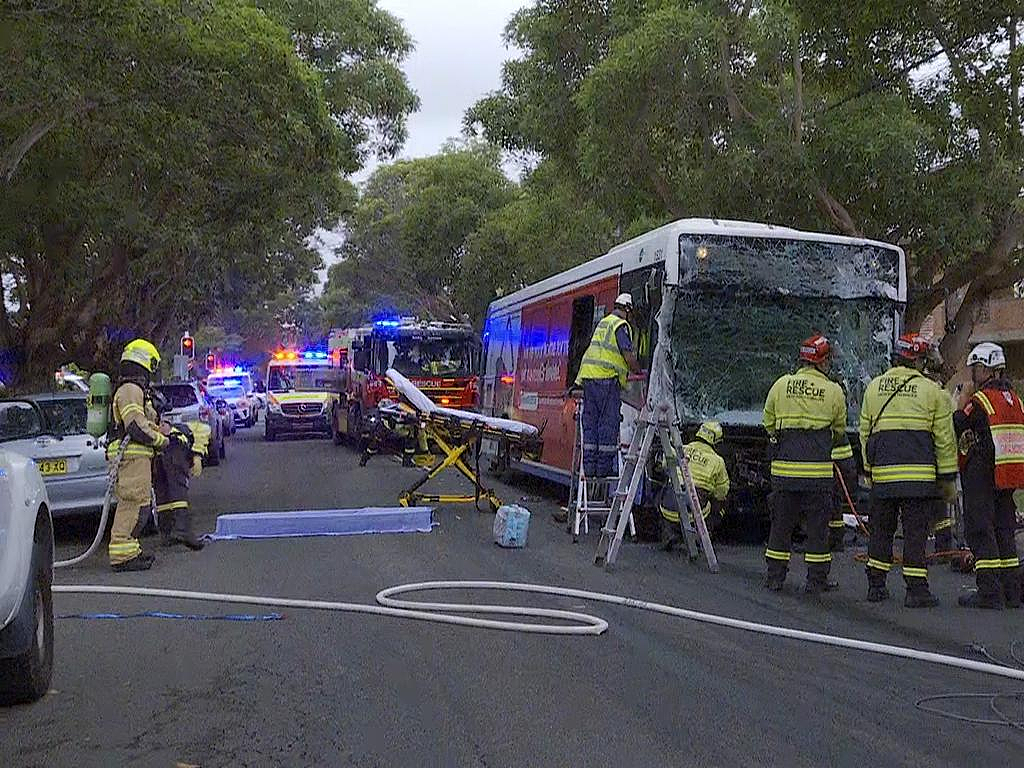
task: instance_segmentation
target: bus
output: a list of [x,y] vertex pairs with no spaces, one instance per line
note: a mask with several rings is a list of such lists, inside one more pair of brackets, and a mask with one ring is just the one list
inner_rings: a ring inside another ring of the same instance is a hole
[[[734,484],[729,510],[735,517],[750,513],[764,518],[768,482],[767,439],[761,424],[764,399],[775,378],[794,367],[799,342],[816,331],[826,334],[834,344],[833,375],[846,387],[850,433],[855,445],[856,422],[864,389],[873,376],[885,369],[900,328],[907,292],[906,259],[900,247],[876,241],[809,232],[758,223],[695,218],[673,222],[613,248],[606,254],[491,302],[485,319],[481,406],[484,413],[525,421],[542,429],[543,447],[540,455],[498,458],[496,445],[485,446],[500,469],[513,468],[563,483],[569,481],[575,431],[573,402],[568,396],[596,323],[610,311],[619,292],[632,293],[635,309],[632,324],[635,350],[644,370],[650,368],[664,283],[678,285],[669,332],[675,410],[687,434],[704,419],[720,420],[725,436],[723,450]],[[621,440],[627,446],[646,395],[647,375],[631,376],[623,401]]]

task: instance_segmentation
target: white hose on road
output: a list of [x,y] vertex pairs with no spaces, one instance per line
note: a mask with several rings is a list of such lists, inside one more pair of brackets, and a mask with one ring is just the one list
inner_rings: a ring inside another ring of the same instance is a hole
[[[535,584],[489,581],[429,581],[395,586],[381,590],[375,597],[379,605],[329,601],[201,592],[141,587],[98,585],[66,585],[53,587],[53,592],[73,594],[107,594],[170,598],[222,603],[349,612],[388,616],[463,626],[540,634],[577,635],[600,635],[609,627],[606,621],[592,615],[564,610],[496,605],[420,602],[394,598],[405,593],[445,589],[484,590],[523,592],[595,601],[655,612],[702,623],[834,647],[926,662],[1024,682],[1024,670],[901,646],[872,642],[720,616],[613,594]],[[460,616],[452,613],[482,613],[558,620],[575,624],[528,623]]]

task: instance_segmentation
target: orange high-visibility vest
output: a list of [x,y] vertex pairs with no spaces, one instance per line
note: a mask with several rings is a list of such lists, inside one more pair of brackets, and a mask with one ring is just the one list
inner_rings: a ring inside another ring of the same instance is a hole
[[995,449],[995,484],[997,488],[1006,490],[1017,489],[1024,489],[1024,405],[1014,391],[989,388],[976,392],[972,399],[986,412]]

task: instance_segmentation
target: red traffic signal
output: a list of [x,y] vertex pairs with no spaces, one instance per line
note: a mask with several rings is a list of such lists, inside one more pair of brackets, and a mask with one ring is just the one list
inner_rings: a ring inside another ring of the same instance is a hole
[[180,350],[182,355],[191,358],[195,358],[195,347],[194,340],[191,336],[187,335],[182,336],[180,343]]
[[208,370],[212,370],[215,366],[216,361],[215,356],[212,352],[207,355],[206,360],[206,366]]

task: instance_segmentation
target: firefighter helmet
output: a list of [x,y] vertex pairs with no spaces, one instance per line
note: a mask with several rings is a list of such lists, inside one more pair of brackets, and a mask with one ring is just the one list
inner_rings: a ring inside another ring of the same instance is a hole
[[696,437],[712,446],[714,446],[721,442],[723,438],[723,431],[719,422],[715,421],[706,421],[700,427],[697,432]]
[[917,360],[928,355],[931,346],[929,340],[917,333],[908,333],[899,337],[896,343],[894,351],[895,355],[901,358],[909,360]]
[[157,372],[161,359],[157,348],[150,342],[144,339],[136,339],[126,344],[121,357],[121,362],[133,362],[152,374]]
[[987,342],[976,345],[970,353],[967,360],[967,366],[981,365],[986,368],[995,369],[1006,368],[1006,363],[1005,352],[1001,346],[994,343]]
[[799,356],[799,360],[813,364],[820,364],[826,361],[831,353],[831,346],[829,340],[824,336],[819,333],[807,339],[800,345]]

